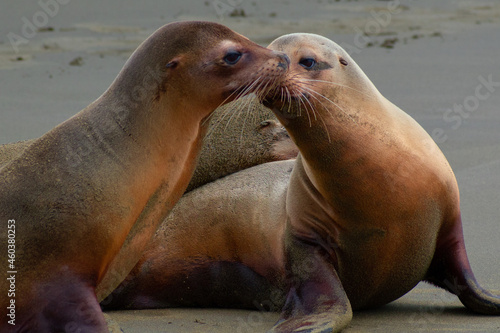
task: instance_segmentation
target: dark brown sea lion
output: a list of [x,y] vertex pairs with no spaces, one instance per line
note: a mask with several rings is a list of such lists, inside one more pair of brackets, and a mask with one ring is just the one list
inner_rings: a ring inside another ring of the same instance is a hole
[[34,138],[29,140],[21,141],[0,145],[0,167],[1,169],[4,165],[18,157],[30,145],[36,140]]
[[76,115],[33,142],[23,153],[0,169],[0,219],[4,227],[0,232],[0,247],[9,249],[8,256],[2,255],[3,262],[12,261],[0,274],[0,289],[5,296],[0,303],[3,309],[10,307],[9,313],[0,320],[0,331],[31,332],[106,332],[107,328],[98,303],[120,283],[140,257],[142,251],[157,227],[186,189],[206,130],[205,119],[220,105],[247,93],[264,94],[288,70],[288,59],[285,55],[261,47],[222,25],[206,22],[178,22],[161,27],[135,51],[108,90],[98,99]]
[[197,165],[190,182],[187,191],[191,190],[222,177],[252,166],[268,162],[293,158],[297,157],[298,149],[289,136],[285,129],[277,120],[271,110],[256,102],[253,95],[228,104],[217,109],[211,116],[212,120],[207,135],[204,140]]

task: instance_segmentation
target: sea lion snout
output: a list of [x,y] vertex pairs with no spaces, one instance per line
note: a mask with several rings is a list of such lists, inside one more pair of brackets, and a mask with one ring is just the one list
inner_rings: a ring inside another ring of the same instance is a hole
[[291,62],[289,56],[283,52],[274,50],[271,50],[272,61],[276,61],[276,64],[272,64],[276,72],[274,73],[278,76],[281,76],[281,80],[284,80],[289,71]]
[[291,62],[290,59],[287,54],[286,54],[282,52],[274,51],[272,52],[276,53],[279,58],[282,59],[282,62],[279,62],[278,67],[283,69],[287,71],[290,66]]

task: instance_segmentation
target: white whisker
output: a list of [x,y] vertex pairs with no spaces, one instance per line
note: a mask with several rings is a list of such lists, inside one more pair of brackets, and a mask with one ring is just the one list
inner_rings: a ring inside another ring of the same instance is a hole
[[330,81],[320,80],[312,79],[300,78],[301,81],[306,82],[317,82],[329,84],[345,88],[350,89],[364,95],[368,97],[372,98],[375,97],[364,92],[349,86],[334,82]]
[[243,137],[245,126],[247,122],[248,117],[251,116],[253,120],[254,118],[255,120],[255,112],[250,112],[252,111],[252,107],[256,102],[254,98],[249,97],[245,103],[245,105],[242,105],[241,110],[243,111],[239,112],[245,115],[242,126],[241,125],[240,138],[240,148],[243,141]]
[[[354,118],[346,111],[336,103],[330,100],[330,99],[323,95],[310,88],[306,87],[304,87],[302,88],[311,93],[311,97],[315,98],[316,100],[324,106],[324,105],[318,98],[314,96],[314,94],[324,99],[329,102],[340,110],[340,111],[354,122],[355,122]],[[327,110],[330,110],[326,107],[323,107]],[[334,116],[329,112],[332,117]]]
[[[301,116],[301,106],[300,108],[301,103],[303,103],[302,99],[303,94],[302,93],[297,91],[297,89],[294,90],[295,95],[298,95],[299,104],[297,102],[299,110],[298,116]],[[307,107],[305,107],[305,112],[308,118],[310,128],[311,126],[312,128],[312,122],[310,114]],[[316,116],[313,109],[312,109],[315,120],[316,120]],[[298,93],[300,94],[297,94]]]
[[[328,128],[323,118],[324,118],[318,111],[318,117],[321,122],[322,123],[328,138],[328,142],[331,143],[331,138],[330,134],[328,130]],[[311,106],[311,107],[314,113],[315,108],[314,107],[308,99],[306,97],[306,99]],[[322,104],[321,101],[318,100],[318,102]],[[331,116],[332,116],[330,112],[328,111],[330,115]],[[327,111],[329,109],[327,109],[323,106]],[[315,97],[311,95],[314,99]]]

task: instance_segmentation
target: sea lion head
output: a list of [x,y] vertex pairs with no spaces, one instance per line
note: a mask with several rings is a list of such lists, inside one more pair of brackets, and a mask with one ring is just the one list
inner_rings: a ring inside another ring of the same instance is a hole
[[191,21],[187,22],[176,22],[163,26],[150,36],[133,54],[116,80],[113,86],[118,91],[132,92],[131,103],[167,103],[163,109],[185,109],[194,114],[198,110],[202,117],[208,116],[212,110],[219,106],[249,93],[265,94],[273,85],[277,78],[287,72],[289,60],[285,54],[262,47],[243,36],[220,24],[209,22]]
[[[273,50],[285,52],[291,59],[290,69],[285,78],[264,100],[264,104],[274,110],[280,119],[286,126],[289,121],[306,113],[308,121],[330,118],[335,114],[342,118],[352,117],[350,110],[346,110],[346,105],[356,105],[365,100],[370,100],[379,95],[377,90],[365,74],[344,49],[334,42],[325,37],[313,34],[301,33],[283,35],[271,43],[268,47]],[[359,102],[352,103],[353,98]]]

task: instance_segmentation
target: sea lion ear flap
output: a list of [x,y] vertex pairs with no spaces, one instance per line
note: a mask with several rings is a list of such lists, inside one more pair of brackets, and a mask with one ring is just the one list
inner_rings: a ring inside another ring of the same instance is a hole
[[167,64],[166,67],[167,68],[175,68],[178,64],[178,62],[174,60],[173,60]]
[[180,56],[173,58],[168,64],[167,62],[166,68],[172,69],[176,68],[179,64],[182,58],[182,56]]

